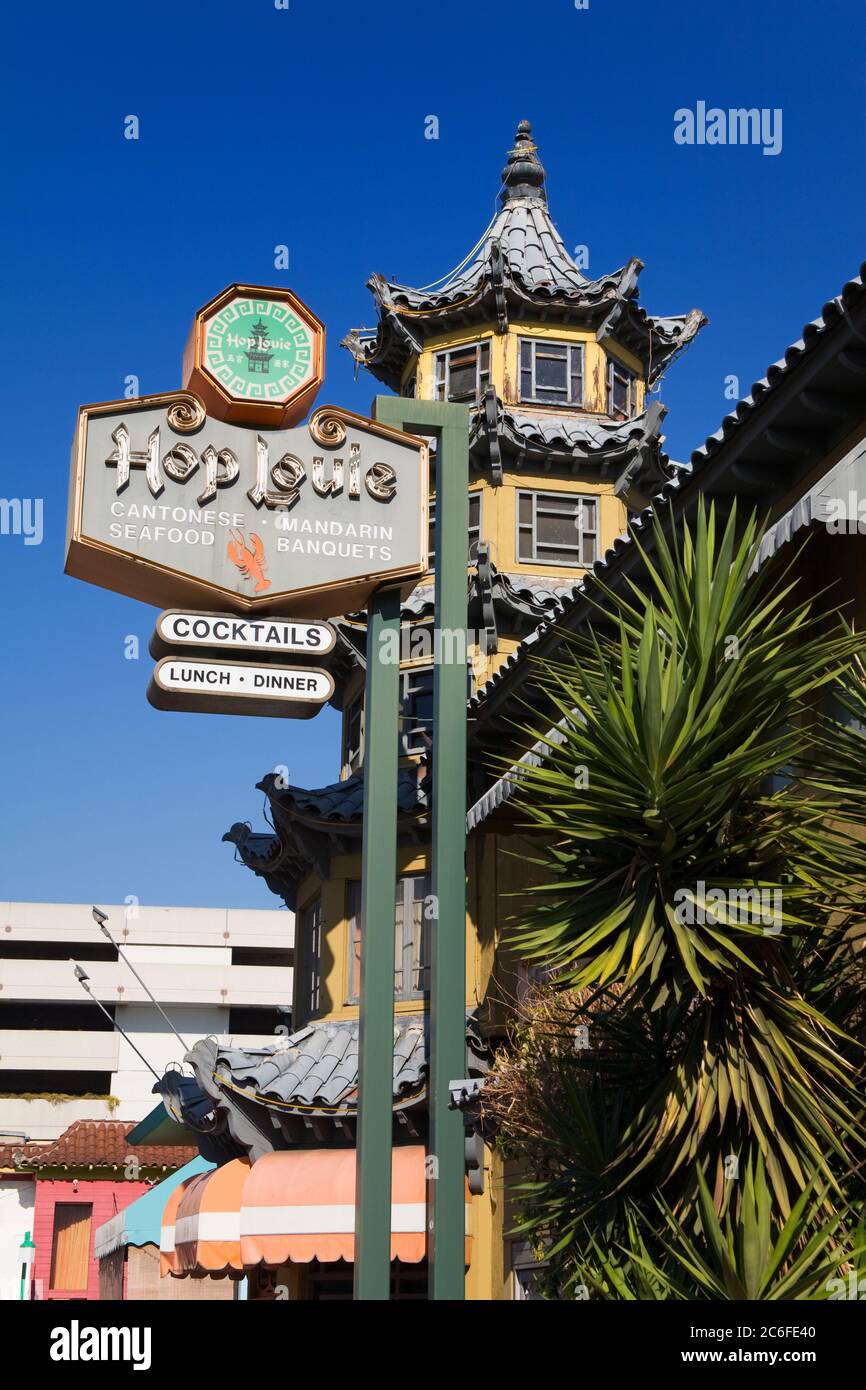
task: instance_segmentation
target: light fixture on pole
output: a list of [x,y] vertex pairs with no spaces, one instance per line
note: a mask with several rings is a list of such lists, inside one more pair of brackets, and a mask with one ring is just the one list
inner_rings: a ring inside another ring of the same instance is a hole
[[78,962],[70,958],[74,967],[74,973],[79,983],[91,999],[108,1019],[112,1026],[124,1039],[159,1083],[162,1079],[142,1053],[108,1011],[92,992],[89,982],[90,978],[88,974]]
[[144,981],[118,944],[113,938],[107,925],[109,919],[107,915],[94,905],[92,909],[93,918],[106,938],[117,951],[120,958],[128,967],[168,1025],[171,1031],[187,1051],[189,1046],[178,1032],[169,1018]]

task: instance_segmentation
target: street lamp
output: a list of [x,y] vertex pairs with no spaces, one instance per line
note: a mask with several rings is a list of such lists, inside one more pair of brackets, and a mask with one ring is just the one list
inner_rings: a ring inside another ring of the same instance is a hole
[[117,951],[120,958],[128,967],[168,1025],[170,1029],[187,1052],[189,1046],[177,1031],[173,1024],[144,981],[127,957],[120,946],[113,938],[107,925],[108,916],[94,905],[91,910],[94,920],[105,937]]
[[70,958],[74,967],[74,971],[76,978],[91,999],[108,1019],[114,1029],[116,1029],[148,1069],[158,1082],[162,1079],[122,1028],[93,993],[89,983],[90,979],[89,975],[79,963]]

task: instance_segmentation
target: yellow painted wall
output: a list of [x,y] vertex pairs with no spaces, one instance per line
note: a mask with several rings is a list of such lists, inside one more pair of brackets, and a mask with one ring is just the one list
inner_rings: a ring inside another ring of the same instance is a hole
[[500,1154],[493,1148],[485,1145],[484,1180],[484,1192],[472,1198],[470,1213],[470,1231],[472,1235],[472,1246],[470,1262],[465,1281],[465,1298],[474,1301],[493,1301],[507,1297],[508,1274],[505,1268],[505,1221],[504,1170]]
[[[505,334],[498,334],[495,323],[489,322],[462,330],[453,330],[429,337],[420,356],[409,363],[404,372],[403,385],[415,376],[417,397],[432,400],[434,388],[434,360],[437,352],[486,340],[490,343],[491,381],[504,404],[519,404],[519,340],[524,337],[542,338],[553,342],[584,343],[584,402],[580,414],[606,414],[606,365],[608,353],[637,375],[637,414],[644,410],[645,388],[641,363],[629,350],[611,338],[599,345],[593,332],[558,324],[528,322],[512,324]],[[526,408],[529,413],[562,413],[562,410],[527,401]]]
[[[505,1021],[517,989],[516,962],[504,939],[513,917],[522,911],[531,911],[531,900],[522,900],[520,894],[534,879],[532,842],[524,835],[491,833],[470,838],[467,849],[466,1009],[482,1008],[490,1021]],[[323,947],[321,961],[320,1007],[314,1019],[341,1019],[358,1017],[358,1004],[349,1002],[349,921],[347,913],[349,883],[361,878],[361,854],[334,856],[326,882],[311,874],[303,883],[298,897],[294,1014],[298,1027],[308,1021],[302,997],[307,941],[304,926],[304,910],[321,894],[323,913]],[[427,873],[430,867],[428,848],[398,850],[398,874]],[[422,999],[395,1002],[396,1014],[422,1013],[426,1005]]]
[[482,489],[482,538],[490,543],[493,562],[500,571],[530,575],[562,577],[572,583],[577,583],[586,571],[585,566],[545,565],[537,561],[521,562],[517,560],[517,494],[520,490],[600,497],[598,555],[602,555],[626,528],[627,512],[625,505],[613,492],[613,479],[600,480],[598,470],[546,472],[525,469],[504,471],[502,484],[497,487],[487,486]]

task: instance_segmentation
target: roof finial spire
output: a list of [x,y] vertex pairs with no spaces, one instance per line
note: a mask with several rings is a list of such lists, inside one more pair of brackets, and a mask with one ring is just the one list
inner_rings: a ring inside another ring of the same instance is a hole
[[503,204],[518,198],[531,198],[547,203],[544,185],[545,171],[537,157],[537,147],[533,141],[530,122],[524,119],[519,122],[516,134],[514,147],[509,151],[507,163],[502,173],[503,190],[502,197]]

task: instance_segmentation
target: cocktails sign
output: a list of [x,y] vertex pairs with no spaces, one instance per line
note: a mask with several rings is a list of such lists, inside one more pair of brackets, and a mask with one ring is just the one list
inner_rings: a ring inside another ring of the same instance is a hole
[[169,610],[159,615],[150,644],[150,652],[157,659],[165,656],[202,653],[275,660],[290,659],[308,661],[320,659],[335,648],[337,637],[335,628],[328,623],[278,619],[271,617],[240,618],[223,614]]

